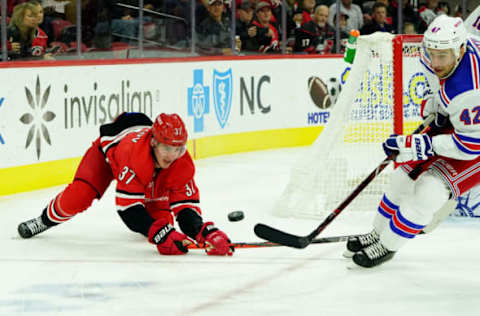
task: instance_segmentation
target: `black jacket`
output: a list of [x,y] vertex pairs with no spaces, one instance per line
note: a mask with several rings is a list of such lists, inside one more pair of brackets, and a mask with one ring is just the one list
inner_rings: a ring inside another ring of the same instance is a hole
[[363,26],[360,31],[360,34],[365,35],[371,34],[378,31],[381,32],[395,33],[393,29],[392,25],[385,23],[383,27],[376,22],[377,21],[372,20],[371,22]]

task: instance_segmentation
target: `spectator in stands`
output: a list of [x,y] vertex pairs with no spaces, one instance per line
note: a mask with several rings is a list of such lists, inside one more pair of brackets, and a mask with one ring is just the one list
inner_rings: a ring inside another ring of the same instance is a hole
[[402,34],[414,35],[417,34],[416,29],[414,23],[406,21],[403,25],[403,30]]
[[[377,1],[365,1],[361,6],[361,7],[363,14],[363,23],[364,25],[370,23],[372,19],[371,12],[372,14],[372,10],[373,4]],[[334,23],[336,22],[334,19]]]
[[304,17],[303,12],[305,12],[301,9],[297,9],[289,15],[287,13],[287,49],[289,53],[294,51],[294,48],[296,39],[296,35],[299,29],[304,23],[303,19]]
[[277,28],[271,23],[272,12],[271,11],[271,5],[269,1],[260,0],[257,4],[255,10],[255,17],[252,24],[256,27],[256,36],[249,39],[249,42],[244,45],[255,51],[264,53],[271,52],[277,52],[280,50],[279,43],[279,36]]
[[15,6],[7,31],[8,47],[8,55],[10,59],[15,59],[32,57],[32,42],[34,41],[38,22],[38,8],[34,5],[30,3],[24,3]]
[[372,21],[361,28],[360,34],[365,35],[371,34],[375,32],[385,32],[394,33],[392,26],[386,22],[387,9],[386,5],[382,2],[376,2],[373,7],[372,16]]
[[[223,0],[208,0],[208,16],[202,21],[200,23],[197,29],[197,44],[201,53],[206,54],[216,54],[230,55],[233,53],[231,47],[231,24],[229,15],[223,15],[225,8]],[[240,50],[240,42],[236,50]]]
[[419,33],[423,34],[426,30],[427,29],[429,24],[439,15],[443,14],[439,6],[439,1],[437,0],[426,0],[426,4],[420,6],[419,11],[420,22],[418,27]]
[[[204,20],[209,16],[208,10],[209,4],[209,0],[195,0],[196,3],[195,8],[195,13],[196,25],[197,27],[199,23]],[[191,3],[191,0],[187,0],[190,1]]]
[[[348,41],[349,33],[346,32],[347,26],[348,21],[349,17],[346,13],[342,12],[341,11],[340,18],[340,51],[336,52],[336,43],[334,47],[335,51],[333,52],[342,54],[345,52],[347,43]],[[334,14],[334,21],[336,21],[336,14]]]
[[[340,11],[346,13],[349,17],[347,24],[346,32],[349,33],[353,29],[361,30],[363,23],[363,14],[361,9],[357,4],[352,4],[352,0],[341,0]],[[335,28],[336,23],[333,19],[333,16],[337,13],[336,2],[330,6],[330,11],[329,24]]]
[[[416,29],[419,22],[419,18],[417,13],[414,7],[409,0],[402,0],[402,11],[403,23],[409,22],[413,24],[415,29]],[[392,0],[389,8],[390,14],[392,17],[392,26],[395,31],[399,30],[398,29],[398,0]]]
[[[112,18],[113,18],[111,28],[112,26],[112,32],[120,41],[127,42],[135,45],[138,41],[138,31],[139,27],[138,12],[138,0],[123,0],[121,1],[117,1],[115,6],[113,7]],[[149,9],[155,4],[155,0],[145,0],[143,9]],[[151,17],[144,15],[144,22],[148,22],[151,21]]]
[[[270,21],[273,25],[277,25],[281,22],[282,16],[281,18],[282,10],[282,6],[283,0],[257,0],[259,1],[254,1],[256,7],[257,2],[260,1],[266,1],[270,3],[271,7],[272,14],[271,21]],[[303,0],[298,0],[301,1]],[[252,1],[254,0],[250,0]],[[314,1],[316,0],[312,0]]]
[[299,28],[297,30],[295,38],[295,43],[294,52],[302,52],[310,54],[316,53],[319,54],[329,54],[335,51],[335,29],[328,24],[329,8],[325,5],[318,5],[314,11],[313,20],[306,22]]
[[240,36],[240,38],[242,45],[242,49],[249,50],[255,50],[255,47],[249,47],[253,43],[249,39],[255,37],[257,32],[257,27],[252,24],[253,20],[255,7],[250,0],[243,0],[238,3],[237,11],[238,13],[238,18],[236,22],[236,35]]
[[[171,45],[181,48],[185,48],[190,45],[191,33],[191,0],[165,0],[163,3],[163,9],[166,13],[171,15],[177,17],[172,19],[165,19],[165,28],[166,42]],[[196,20],[197,23],[202,20]]]
[[32,56],[43,56],[44,59],[54,59],[52,53],[47,52],[48,42],[48,37],[46,33],[39,27],[43,23],[44,17],[44,12],[43,8],[42,3],[36,0],[32,0],[28,2],[32,4],[38,9],[36,28],[34,38],[32,42]]
[[[84,0],[82,3],[82,40],[86,45],[87,47],[104,50],[116,47],[113,42],[112,29],[112,13],[115,9],[115,3],[109,0]],[[119,46],[125,48],[129,46],[123,41]]]
[[[301,26],[303,22],[302,11],[299,7],[299,5],[296,0],[285,0],[284,4],[285,4],[286,13],[287,21],[286,25],[287,37],[289,41],[289,45],[293,47],[295,39],[295,29]],[[283,2],[282,5],[283,7]],[[281,17],[280,20],[281,22]]]
[[[391,24],[395,31],[397,30],[398,6],[398,2],[395,0],[389,1],[391,0],[378,0],[374,1],[368,1],[363,3],[362,8],[364,15],[364,25],[368,23],[372,20],[373,6],[376,2],[381,2],[386,5],[387,11],[386,23]],[[412,6],[409,2],[409,0],[402,0],[402,5],[403,13],[402,17],[404,21],[413,19],[416,14]]]
[[305,21],[304,20],[305,15],[304,14],[304,10],[300,9],[298,9],[294,11],[292,15],[292,21],[294,22],[295,26],[295,28],[299,28]]
[[113,9],[112,16],[112,33],[115,37],[119,41],[136,44],[137,37],[138,31],[138,26],[137,11],[139,10],[134,10],[121,6],[121,4],[125,4],[130,5],[130,3],[126,3],[123,1],[119,1]]
[[301,5],[300,9],[302,10],[302,24],[307,22],[312,21],[316,4],[316,1],[314,0],[301,0],[302,5]]
[[440,1],[442,2],[439,2],[438,6],[441,11],[448,16],[450,16],[452,13],[449,3],[445,1]]
[[42,15],[40,24],[38,26],[45,34],[47,37],[47,44],[49,44],[54,39],[53,34],[53,27],[51,23],[52,20],[48,17],[46,16],[45,12],[45,8],[43,5],[43,1],[39,0],[35,0],[37,1],[28,1],[35,4],[39,3],[38,4],[41,6],[42,10],[41,15]]

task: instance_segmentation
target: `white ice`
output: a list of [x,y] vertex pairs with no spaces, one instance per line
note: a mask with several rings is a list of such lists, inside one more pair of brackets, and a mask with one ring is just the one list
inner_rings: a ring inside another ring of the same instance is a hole
[[[349,260],[342,257],[344,243],[316,244],[300,250],[285,247],[237,250],[233,257],[209,257],[200,250],[193,250],[185,256],[159,256],[154,247],[125,227],[115,212],[112,188],[87,211],[67,222],[29,240],[18,239],[16,230],[18,223],[39,215],[43,207],[62,187],[48,189],[0,198],[0,315],[81,315],[85,316],[108,315],[122,316],[127,315],[243,315],[324,315],[453,316],[480,315],[480,224],[472,220],[449,219],[431,234],[418,237],[409,243],[389,262],[373,269],[358,268]],[[292,163],[304,153],[304,149],[284,149],[211,158],[197,161],[197,177],[205,219],[211,220],[228,233],[233,241],[260,241],[253,233],[254,223],[262,222],[295,234],[307,234],[320,224],[318,220],[281,219],[269,215],[274,200],[281,192],[287,180]],[[321,237],[368,232],[373,214],[359,214],[344,212],[327,227]],[[234,210],[244,210],[246,218],[239,222],[228,222],[227,213]]]

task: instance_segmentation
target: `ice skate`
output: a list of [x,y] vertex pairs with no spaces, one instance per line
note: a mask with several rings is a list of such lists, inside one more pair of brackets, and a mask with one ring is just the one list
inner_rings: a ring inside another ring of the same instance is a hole
[[347,249],[343,254],[344,257],[349,258],[353,257],[354,254],[360,251],[366,247],[371,245],[379,241],[379,237],[378,233],[374,230],[373,229],[371,233],[356,236],[352,237],[347,240],[346,247]]
[[54,225],[46,225],[43,221],[41,216],[38,217],[21,223],[20,223],[18,227],[18,232],[21,237],[25,239],[30,238],[34,236],[43,232],[53,226]]
[[356,253],[355,254],[352,259],[357,265],[368,268],[376,266],[381,264],[389,260],[394,256],[395,252],[389,250],[383,246],[379,241],[369,246]]

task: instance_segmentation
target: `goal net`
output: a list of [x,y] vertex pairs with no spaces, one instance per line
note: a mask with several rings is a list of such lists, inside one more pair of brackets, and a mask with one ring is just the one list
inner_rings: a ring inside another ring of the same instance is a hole
[[[360,36],[357,41],[357,50],[353,65],[335,105],[331,108],[330,118],[314,144],[309,148],[303,159],[292,168],[289,182],[274,207],[274,214],[285,217],[308,218],[324,218],[340,204],[372,170],[374,170],[385,157],[381,144],[392,133],[402,134],[413,131],[420,122],[419,109],[425,86],[425,78],[421,71],[419,60],[422,36],[396,36],[386,33],[375,33],[367,36]],[[357,211],[370,211],[376,209],[385,187],[388,183],[388,175],[394,168],[390,165],[367,186],[364,190],[346,209]]]

